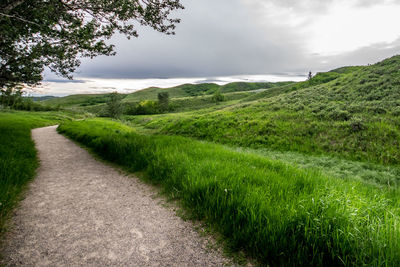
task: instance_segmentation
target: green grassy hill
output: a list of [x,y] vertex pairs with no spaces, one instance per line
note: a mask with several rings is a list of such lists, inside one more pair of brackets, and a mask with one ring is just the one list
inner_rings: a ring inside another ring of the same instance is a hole
[[63,97],[52,98],[47,100],[42,101],[42,103],[49,105],[64,107],[85,106],[95,105],[98,104],[102,103],[106,103],[106,102],[108,98],[108,94],[78,94],[76,95],[71,95]]
[[126,101],[132,102],[146,100],[157,100],[158,93],[163,92],[168,92],[170,98],[179,98],[183,97],[204,95],[211,94],[220,87],[219,85],[211,83],[205,83],[203,84],[185,84],[174,87],[168,88],[163,88],[153,87],[141,90],[128,95]]
[[292,82],[287,82],[269,83],[271,82],[259,83],[234,82],[221,86],[213,83],[191,84],[185,84],[170,88],[161,88],[153,87],[146,89],[138,91],[127,96],[126,101],[130,101],[153,100],[157,100],[158,93],[163,92],[168,92],[171,99],[172,98],[192,97],[196,96],[211,95],[218,90],[222,93],[226,93],[239,92],[270,88],[284,85],[294,83]]
[[329,154],[356,160],[363,160],[386,164],[400,164],[400,56],[396,56],[371,66],[357,67],[347,67],[320,74],[308,81],[273,88],[246,98],[237,104],[218,109],[202,110],[181,114],[130,118],[134,122],[162,133],[189,136],[218,142],[251,147],[262,147],[285,151],[295,151],[312,154]]
[[[133,103],[145,100],[150,100],[157,101],[158,93],[163,92],[168,92],[170,99],[177,99],[178,104],[180,103],[182,98],[195,97],[209,96],[213,94],[218,90],[222,93],[233,93],[278,87],[283,85],[292,84],[294,82],[284,82],[272,83],[268,82],[264,83],[256,83],[234,82],[221,86],[213,83],[193,84],[185,84],[169,88],[164,88],[152,87],[129,94],[123,95],[123,102],[128,103]],[[99,111],[99,107],[95,106],[106,103],[108,99],[108,94],[79,94],[77,95],[72,95],[64,97],[54,98],[43,100],[42,102],[48,105],[58,106],[66,108],[81,108],[86,109],[87,106],[89,110]],[[237,95],[233,98],[237,99]],[[249,95],[241,95],[244,97]]]

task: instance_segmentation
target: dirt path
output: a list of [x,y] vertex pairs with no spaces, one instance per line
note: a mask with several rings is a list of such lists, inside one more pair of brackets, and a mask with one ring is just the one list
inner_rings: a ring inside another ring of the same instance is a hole
[[56,126],[34,129],[32,134],[38,149],[41,162],[37,177],[31,184],[25,198],[15,213],[12,227],[7,235],[2,252],[2,264],[16,266],[129,266],[222,266],[226,261],[218,252],[206,250],[206,243],[193,228],[192,224],[184,221],[175,215],[173,211],[162,206],[153,189],[134,178],[130,178],[96,160],[84,150],[56,132]]

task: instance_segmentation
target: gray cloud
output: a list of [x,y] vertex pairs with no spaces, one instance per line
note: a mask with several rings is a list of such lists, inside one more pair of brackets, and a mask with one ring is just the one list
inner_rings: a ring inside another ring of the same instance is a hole
[[107,91],[111,90],[115,90],[117,88],[115,87],[103,87],[91,86],[88,88],[92,89],[103,90],[107,90]]
[[319,62],[324,61],[327,63],[319,63],[316,61],[312,64],[318,68],[316,69],[324,70],[328,70],[339,67],[343,66],[356,65],[364,65],[377,63],[383,59],[396,55],[400,54],[400,38],[395,41],[391,43],[380,43],[374,44],[370,46],[363,47],[354,51],[349,52],[339,55],[326,57],[322,57],[318,58]]
[[[146,28],[139,28],[140,37],[129,41],[119,35],[115,36],[111,41],[116,44],[117,57],[99,57],[92,60],[84,59],[81,67],[75,76],[80,77],[115,78],[160,78],[183,77],[210,77],[249,74],[284,73],[292,72],[297,73],[303,73],[311,69],[323,70],[333,67],[351,64],[366,64],[392,55],[398,52],[397,42],[392,49],[384,49],[385,44],[377,44],[333,57],[323,57],[306,51],[305,45],[307,36],[302,32],[303,25],[288,26],[286,21],[275,21],[267,20],[263,15],[266,11],[261,7],[267,3],[289,9],[289,14],[302,15],[305,23],[314,23],[314,17],[324,15],[333,3],[343,2],[346,0],[308,0],[304,1],[292,0],[204,0],[200,1],[183,0],[186,9],[176,15],[182,18],[182,23],[178,27],[175,36],[166,36]],[[392,2],[400,3],[397,1],[349,0],[355,5],[362,7]],[[275,10],[266,10],[273,15]]]
[[218,1],[205,0],[201,1],[185,1],[186,9],[181,13],[182,23],[178,27],[176,36],[165,36],[147,29],[142,29],[140,38],[128,42],[123,36],[118,36],[112,40],[117,46],[118,55],[114,57],[102,57],[89,61],[85,59],[78,75],[89,77],[138,78],[193,77],[216,76],[242,74],[260,74],[273,71],[283,71],[289,62],[298,58],[300,48],[298,43],[292,44],[293,33],[272,27],[260,25],[251,10],[244,9],[240,0],[224,0]]
[[344,3],[359,7],[368,7],[377,5],[396,4],[400,4],[400,1],[396,0],[321,0],[301,0],[303,1],[295,0],[244,0],[242,1],[257,3],[259,4],[272,3],[275,5],[290,8],[299,12],[307,12],[324,11],[328,11],[330,6],[333,4],[344,4]]
[[217,83],[224,82],[224,81],[220,79],[209,78],[207,79],[203,79],[192,82],[195,84],[210,83]]
[[86,83],[86,81],[77,79],[79,80],[73,79],[75,80],[61,79],[45,79],[44,82],[48,82],[61,83]]

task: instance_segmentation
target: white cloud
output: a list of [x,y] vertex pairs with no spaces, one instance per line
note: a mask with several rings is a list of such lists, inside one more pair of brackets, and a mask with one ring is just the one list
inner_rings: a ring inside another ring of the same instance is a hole
[[397,26],[400,25],[400,1],[390,0],[375,1],[369,0],[331,0],[327,1],[313,0],[300,1],[290,0],[281,1],[275,0],[242,0],[243,5],[253,9],[256,13],[259,20],[262,20],[264,25],[272,25],[277,28],[280,28],[282,33],[289,32],[293,40],[297,40],[297,44],[303,48],[304,53],[329,56],[359,49],[377,43],[385,42],[389,43],[394,41],[400,36],[400,32]]
[[378,6],[370,6],[362,8],[352,5],[341,3],[335,3],[330,9],[329,13],[316,19],[312,24],[308,26],[308,39],[309,37],[308,49],[310,53],[316,53],[324,55],[335,55],[369,46],[373,44],[385,42],[389,43],[395,41],[400,35],[398,28],[400,24],[400,5],[389,4]]

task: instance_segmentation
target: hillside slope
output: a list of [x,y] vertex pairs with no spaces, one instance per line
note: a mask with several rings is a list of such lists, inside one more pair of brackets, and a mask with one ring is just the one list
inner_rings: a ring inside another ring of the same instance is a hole
[[[270,82],[260,83],[232,82],[221,86],[213,83],[193,84],[185,84],[169,88],[164,88],[152,87],[129,94],[121,94],[121,98],[123,106],[123,113],[128,114],[139,114],[135,111],[140,102],[145,101],[153,102],[158,100],[158,94],[166,91],[169,95],[169,111],[178,112],[208,108],[217,105],[213,97],[214,93],[219,92],[224,95],[224,105],[230,105],[257,93],[258,92],[273,88],[279,88],[287,85],[294,84],[294,82],[280,82],[274,83]],[[106,105],[109,98],[109,94],[79,94],[62,97],[43,100],[42,103],[52,106],[79,111],[92,113],[101,116],[107,116]],[[162,112],[151,107],[151,111],[147,111],[142,114],[154,114]],[[152,107],[153,103],[147,103]]]
[[146,100],[157,100],[158,93],[163,92],[168,92],[171,99],[172,98],[193,97],[198,96],[211,95],[217,91],[224,93],[242,92],[276,87],[294,83],[292,82],[280,82],[274,83],[270,82],[256,83],[235,82],[224,85],[218,85],[213,83],[191,84],[185,84],[169,88],[163,88],[153,87],[141,90],[128,95],[125,101],[130,102]]
[[78,94],[76,95],[71,95],[63,97],[60,97],[48,99],[41,101],[43,103],[49,105],[64,107],[85,106],[94,105],[102,103],[106,103],[108,99],[108,94]]
[[141,123],[145,127],[155,129],[162,133],[184,135],[224,143],[255,147],[266,147],[278,150],[289,151],[296,151],[314,154],[331,154],[357,160],[364,160],[386,164],[400,164],[400,56],[396,56],[371,66],[342,68],[322,75],[317,79],[328,77],[325,81],[314,86],[312,80],[306,82],[280,87],[277,93],[269,94],[274,88],[249,97],[236,105],[217,110],[205,110],[173,116],[166,115],[131,119],[137,123]]

